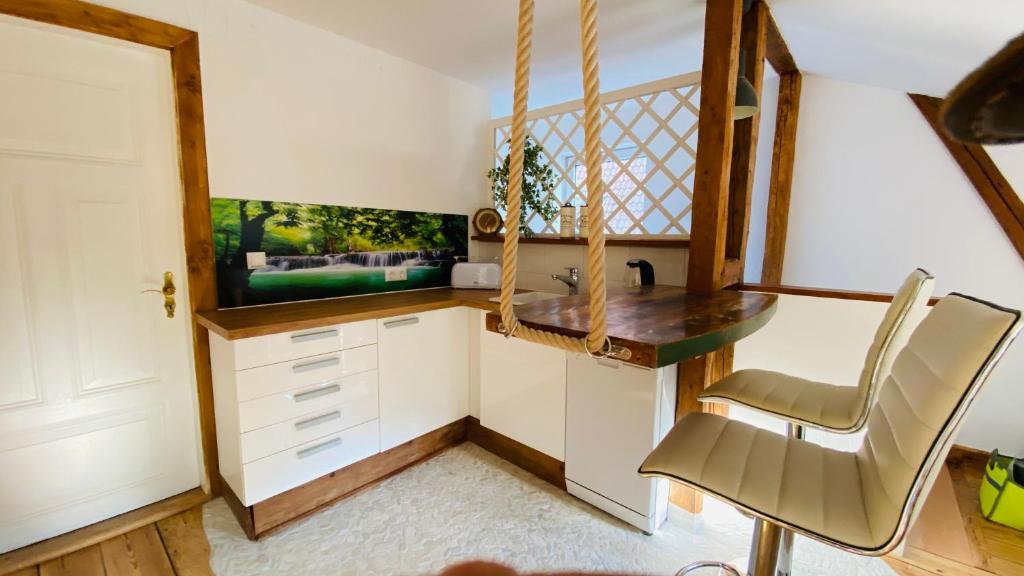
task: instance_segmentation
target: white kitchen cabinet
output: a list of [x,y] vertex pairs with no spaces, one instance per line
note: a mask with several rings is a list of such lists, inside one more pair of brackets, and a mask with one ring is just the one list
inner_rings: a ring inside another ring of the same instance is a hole
[[228,341],[212,332],[210,338],[220,474],[243,504],[249,506],[379,452],[378,411],[377,324],[372,320]]
[[486,330],[484,314],[478,314],[480,318],[477,328],[480,332],[479,357],[479,393],[481,425],[555,458],[561,461],[565,459],[566,357],[566,352],[558,349],[503,336]]
[[565,468],[568,492],[652,534],[667,516],[669,483],[665,480],[640,478],[637,471],[642,462],[674,424],[676,367],[672,366],[655,370],[637,367],[612,360],[591,358],[581,354],[568,354],[567,376]]
[[464,306],[378,320],[378,335],[381,450],[386,450],[465,417],[469,412],[469,372],[468,311]]

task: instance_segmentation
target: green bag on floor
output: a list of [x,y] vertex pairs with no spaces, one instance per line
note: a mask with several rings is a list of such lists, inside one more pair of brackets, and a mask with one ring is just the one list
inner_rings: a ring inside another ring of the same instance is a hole
[[994,522],[1024,531],[1024,460],[1000,455],[996,449],[992,454],[986,466],[985,476],[980,489],[980,504],[984,517]]

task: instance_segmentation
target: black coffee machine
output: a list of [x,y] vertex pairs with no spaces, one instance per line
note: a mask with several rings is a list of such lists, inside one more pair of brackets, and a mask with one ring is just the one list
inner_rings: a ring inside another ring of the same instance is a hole
[[655,285],[655,275],[653,266],[648,261],[641,259],[636,259],[627,261],[626,287],[643,286]]

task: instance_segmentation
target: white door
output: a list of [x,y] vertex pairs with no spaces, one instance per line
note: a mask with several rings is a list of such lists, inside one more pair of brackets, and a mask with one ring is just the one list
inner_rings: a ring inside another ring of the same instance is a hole
[[[164,51],[10,17],[0,17],[0,246],[3,252],[0,300],[0,553],[87,525],[191,489],[200,484],[199,448],[183,245],[181,198],[169,55]],[[140,291],[161,288],[163,272],[172,271],[177,287],[177,312],[173,320],[165,317],[162,295]]]

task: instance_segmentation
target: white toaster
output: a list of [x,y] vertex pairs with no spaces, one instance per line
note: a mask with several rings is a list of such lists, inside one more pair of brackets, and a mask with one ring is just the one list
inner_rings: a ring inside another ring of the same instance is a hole
[[456,263],[452,269],[451,282],[452,287],[460,288],[493,289],[499,288],[501,279],[501,266],[496,263]]

